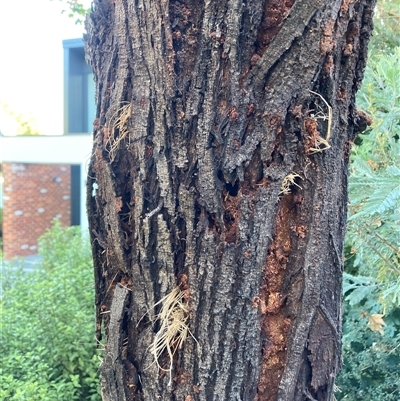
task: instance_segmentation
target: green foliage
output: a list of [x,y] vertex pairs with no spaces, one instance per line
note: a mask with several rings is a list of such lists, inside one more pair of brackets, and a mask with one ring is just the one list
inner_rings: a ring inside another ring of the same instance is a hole
[[67,8],[67,10],[63,9],[62,13],[68,13],[68,17],[71,18],[76,18],[75,23],[78,24],[82,24],[85,16],[90,10],[91,9],[86,8],[84,4],[81,2],[77,0],[60,0],[61,2],[66,4]]
[[361,139],[363,146],[358,146],[354,148],[354,153],[353,160],[360,158],[367,161],[371,160],[372,166],[375,169],[379,168],[388,164],[394,164],[394,160],[399,158],[400,145],[398,140],[400,133],[399,119],[400,117],[400,107],[399,103],[400,91],[400,46],[392,49],[391,54],[384,54],[374,53],[370,50],[369,60],[366,68],[364,82],[357,99],[358,106],[362,109],[367,111],[372,117],[372,125],[359,137],[358,141]]
[[21,265],[13,264],[5,267],[3,274],[0,316],[0,399],[9,401],[64,400],[100,400],[97,371],[99,363],[94,336],[94,298],[93,277],[90,252],[87,241],[82,238],[79,227],[62,228],[59,223],[55,223],[52,229],[40,239],[40,253],[43,258],[43,264],[30,273],[23,273]]
[[400,308],[392,307],[384,317],[385,326],[383,335],[377,330],[373,331],[369,326],[369,319],[376,313],[380,314],[382,306],[378,300],[385,285],[374,277],[355,276],[345,273],[344,277],[345,311],[343,329],[343,367],[337,383],[339,390],[336,394],[337,400],[362,401],[366,400],[383,401],[398,401],[400,397],[400,348]]
[[[357,140],[353,150],[349,186],[350,200],[348,230],[345,249],[344,300],[343,350],[344,365],[337,384],[341,391],[336,393],[337,400],[356,401],[360,400],[395,401],[400,399],[400,307],[400,253],[399,249],[400,161],[400,27],[400,9],[396,1],[381,1],[378,8],[375,23],[375,32],[370,49],[369,61],[366,69],[364,83],[358,95],[358,106],[372,116],[372,124]],[[384,325],[373,326],[374,316],[382,317]]]
[[340,390],[335,395],[338,400],[361,401],[367,400],[382,401],[398,401],[400,397],[400,356],[399,352],[400,334],[399,330],[400,324],[400,309],[394,310],[385,316],[385,332],[383,336],[377,332],[372,331],[368,326],[368,318],[366,310],[371,311],[379,309],[378,305],[368,296],[364,299],[363,308],[346,307],[346,316],[343,328],[343,364],[342,371],[337,384]]
[[398,72],[400,65],[400,47],[393,49],[393,54],[372,56],[366,71],[366,77],[358,98],[358,105],[372,115],[372,126],[360,136],[361,144],[354,149],[351,168],[351,177],[349,182],[350,210],[348,229],[347,244],[354,259],[351,263],[352,272],[361,275],[374,276],[381,285],[380,302],[386,307],[400,307],[400,288],[399,284],[400,268],[400,255],[398,247],[399,234],[400,176],[400,76]]
[[399,4],[398,0],[379,0],[375,12],[375,23],[373,35],[373,39],[371,42],[370,49],[374,51],[383,52],[391,51],[394,48],[400,46],[400,19]]

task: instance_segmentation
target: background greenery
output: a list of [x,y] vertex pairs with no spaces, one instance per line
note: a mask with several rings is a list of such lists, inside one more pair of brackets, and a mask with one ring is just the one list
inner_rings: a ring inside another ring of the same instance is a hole
[[94,336],[94,294],[93,275],[90,248],[82,237],[79,227],[63,228],[57,223],[40,239],[40,254],[43,260],[40,266],[29,273],[22,271],[22,264],[15,263],[5,266],[2,277],[2,292],[0,310],[0,400],[8,401],[101,400],[98,387],[98,369],[99,363]]
[[[344,282],[343,369],[337,381],[339,389],[336,394],[337,400],[349,400],[400,401],[400,270],[399,233],[400,221],[399,207],[400,201],[400,8],[398,1],[382,1],[378,3],[375,19],[375,29],[369,51],[369,59],[362,88],[357,97],[358,106],[373,118],[371,126],[357,138],[352,154],[351,175],[349,182],[350,203],[348,229],[346,240],[346,254]],[[382,317],[381,324],[373,325],[378,317]]]

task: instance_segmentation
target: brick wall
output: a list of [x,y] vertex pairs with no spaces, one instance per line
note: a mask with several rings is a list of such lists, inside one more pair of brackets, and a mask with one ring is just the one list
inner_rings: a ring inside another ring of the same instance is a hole
[[10,163],[3,163],[3,176],[4,180],[3,187],[4,199],[3,212],[3,248],[5,260],[17,256],[26,256],[38,253],[38,239],[51,225],[51,221],[57,217],[63,225],[70,225],[70,197],[71,177],[69,165],[54,165]]

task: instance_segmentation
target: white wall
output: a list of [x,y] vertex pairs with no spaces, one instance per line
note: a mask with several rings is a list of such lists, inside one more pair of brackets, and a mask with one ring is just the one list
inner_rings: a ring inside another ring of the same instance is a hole
[[0,157],[3,162],[22,163],[49,164],[76,164],[81,166],[81,225],[83,232],[87,232],[88,227],[86,209],[86,181],[87,169],[92,149],[92,135],[82,134],[80,135],[50,136],[26,136],[0,137]]
[[[62,43],[62,39],[81,38],[84,32],[84,25],[75,25],[75,18],[68,18],[69,11],[62,14],[62,10],[70,10],[66,1],[32,0],[0,0],[0,53],[1,57],[0,70],[0,102],[4,102],[15,115],[21,114],[24,119],[33,120],[31,125],[44,135],[61,135],[63,131],[63,59],[64,55]],[[5,135],[14,135],[18,125],[15,119],[3,112],[0,103],[0,129]],[[91,0],[80,0],[79,2],[90,8]]]

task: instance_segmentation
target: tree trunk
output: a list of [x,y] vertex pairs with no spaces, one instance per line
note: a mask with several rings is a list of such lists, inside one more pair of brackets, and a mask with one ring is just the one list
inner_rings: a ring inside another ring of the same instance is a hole
[[334,380],[341,363],[341,294],[349,154],[356,133],[365,127],[365,115],[355,108],[355,94],[362,80],[372,22],[374,0],[204,0],[96,0],[87,21],[86,53],[95,74],[97,115],[94,125],[94,147],[88,175],[88,209],[95,268],[98,339],[105,332],[104,358],[100,368],[103,400],[244,400],[332,400]]

